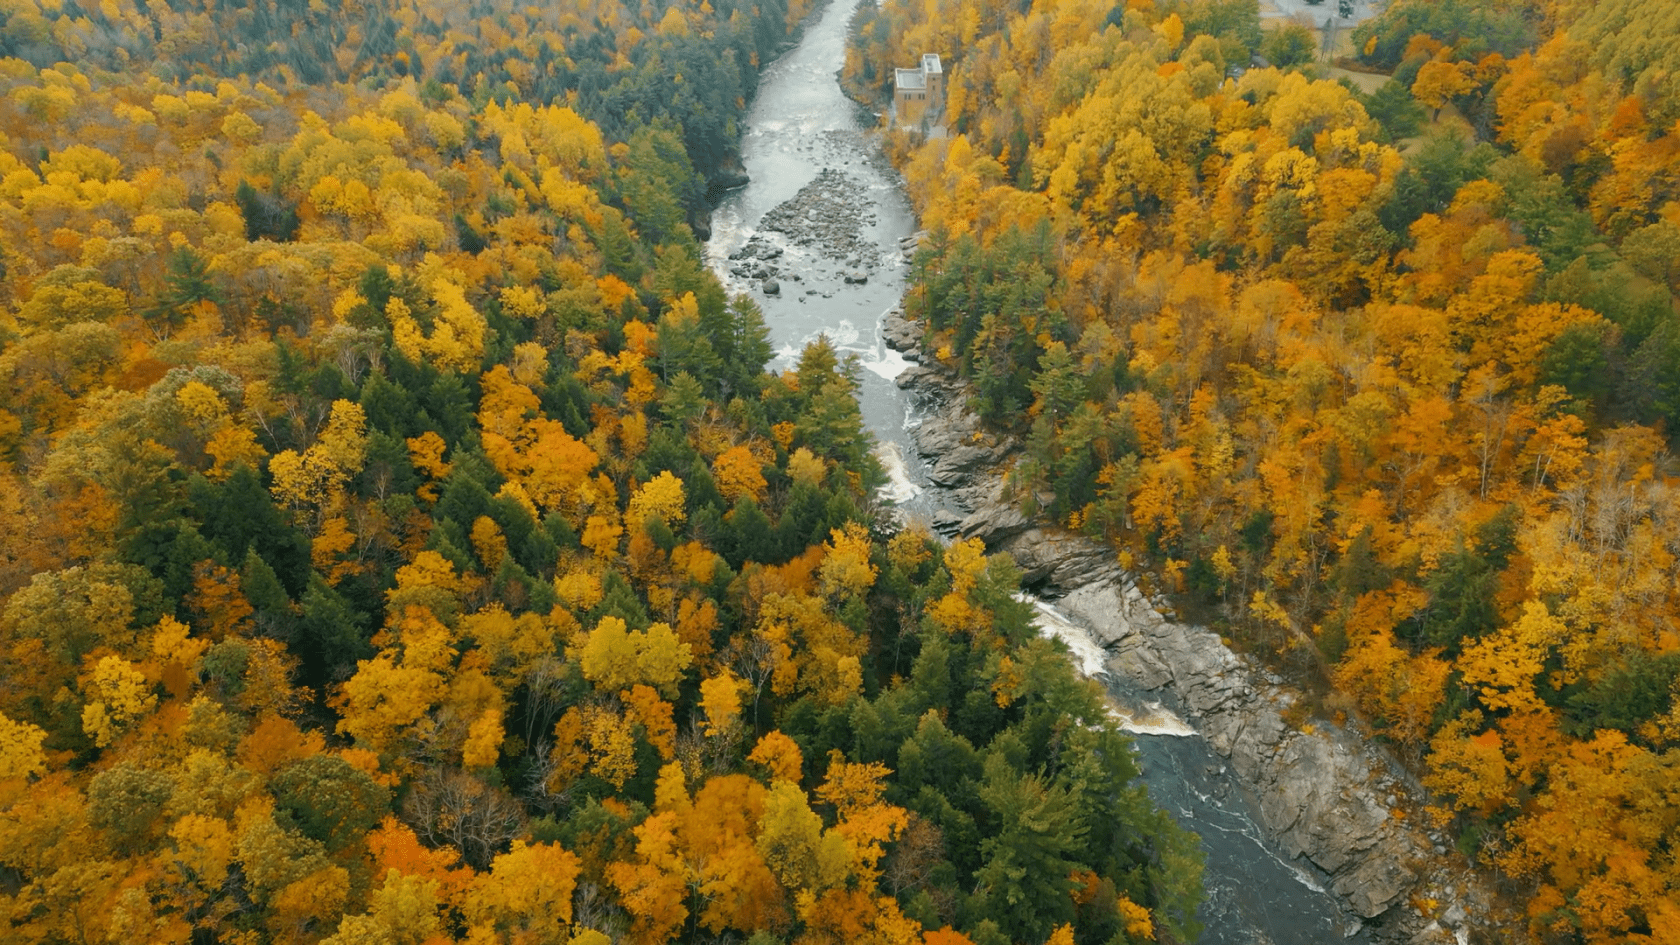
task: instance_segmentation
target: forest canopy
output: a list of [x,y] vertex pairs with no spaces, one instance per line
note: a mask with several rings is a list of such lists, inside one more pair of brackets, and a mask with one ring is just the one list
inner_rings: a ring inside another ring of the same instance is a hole
[[874,490],[883,480],[857,409],[855,367],[820,340],[776,376],[761,312],[706,271],[695,235],[710,182],[728,162],[758,70],[806,13],[803,3],[514,6],[508,3],[42,4],[24,0],[0,18],[0,870],[0,937],[17,942],[366,943],[848,942],[1095,945],[1192,939],[1200,890],[1197,843],[1151,804],[1103,697],[1032,624],[1010,561],[889,524]]
[[937,49],[949,72],[948,139],[896,135],[896,154],[929,235],[918,255],[908,311],[925,324],[924,352],[970,378],[977,411],[1028,444],[1012,474],[1023,509],[1106,541],[1242,646],[1330,691],[1324,715],[1358,719],[1407,758],[1431,793],[1434,821],[1517,889],[1535,936],[1544,941],[1671,941],[1680,935],[1673,773],[1680,763],[1680,533],[1673,448],[1680,425],[1680,137],[1675,4],[1530,0],[1399,0],[1353,31],[1354,67],[1393,72],[1370,93],[1309,58],[1282,69],[1256,64],[1271,40],[1253,0],[1006,3],[885,1],[860,12],[846,80],[862,95],[882,95],[894,64]]

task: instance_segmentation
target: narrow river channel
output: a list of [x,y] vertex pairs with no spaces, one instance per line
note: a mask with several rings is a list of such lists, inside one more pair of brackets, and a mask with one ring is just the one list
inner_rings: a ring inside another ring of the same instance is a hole
[[[900,179],[836,83],[855,0],[834,0],[807,27],[801,44],[765,69],[740,150],[751,184],[728,195],[714,212],[708,262],[732,291],[748,293],[761,305],[779,354],[771,369],[789,368],[805,344],[824,333],[841,353],[857,355],[861,368],[860,407],[893,482],[888,488],[901,508],[925,515],[944,506],[942,491],[928,482],[907,432],[920,420],[916,399],[892,383],[907,363],[881,340],[879,322],[900,300],[908,274],[898,243],[917,229]],[[1043,631],[1063,639],[1084,670],[1105,682],[1119,705],[1133,707],[1132,731],[1150,795],[1201,837],[1206,859],[1202,943],[1225,945],[1367,942],[1368,934],[1324,889],[1327,880],[1308,863],[1296,862],[1263,835],[1253,801],[1205,739],[1170,710],[1122,687],[1103,671],[1103,655],[1088,633],[1046,603],[1035,599]]]

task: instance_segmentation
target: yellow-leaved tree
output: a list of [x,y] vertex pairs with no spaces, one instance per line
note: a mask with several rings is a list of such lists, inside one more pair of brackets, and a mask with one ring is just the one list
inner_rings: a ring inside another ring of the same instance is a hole
[[651,624],[646,631],[631,631],[621,618],[614,616],[602,617],[593,630],[584,635],[578,646],[578,654],[585,677],[603,691],[615,692],[643,684],[653,687],[669,697],[675,697],[678,683],[692,661],[690,645],[681,642],[671,627],[663,622]]
[[318,528],[330,512],[342,501],[347,483],[364,465],[367,440],[365,415],[360,405],[346,400],[338,400],[333,403],[327,424],[314,443],[301,454],[293,450],[282,451],[270,460],[269,470],[273,480],[272,492],[281,503],[310,514],[305,523],[312,529]]
[[452,371],[464,373],[476,370],[484,359],[484,337],[486,326],[483,316],[467,301],[463,287],[457,282],[459,276],[437,272],[431,275],[429,289],[435,309],[430,333],[426,333],[402,298],[393,296],[387,304],[385,314],[392,327],[393,344],[404,356],[417,363],[431,363]]
[[656,519],[665,526],[674,526],[681,523],[686,517],[684,487],[682,480],[674,476],[668,471],[662,471],[634,492],[629,502],[625,516],[626,522],[635,527],[641,527],[650,520]]

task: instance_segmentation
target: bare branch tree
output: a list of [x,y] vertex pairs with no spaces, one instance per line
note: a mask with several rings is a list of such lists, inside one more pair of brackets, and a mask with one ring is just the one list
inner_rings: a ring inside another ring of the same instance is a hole
[[504,850],[523,829],[525,817],[521,805],[510,795],[460,770],[435,768],[423,775],[403,805],[403,816],[419,837],[432,846],[450,846],[460,851],[464,859],[476,869],[484,870],[496,854]]

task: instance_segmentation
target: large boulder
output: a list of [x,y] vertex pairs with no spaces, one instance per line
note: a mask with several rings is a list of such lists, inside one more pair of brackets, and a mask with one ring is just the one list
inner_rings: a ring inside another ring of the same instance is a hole
[[[1112,551],[1082,537],[1051,529],[1021,527],[1010,534],[987,540],[1012,556],[1024,572],[1024,582],[1030,585],[1045,584],[1052,590],[1082,587],[1120,577],[1121,570]],[[999,514],[994,520],[994,531],[1009,520]]]
[[[956,532],[964,538],[978,538],[994,550],[999,543],[1028,529],[1031,523],[1021,511],[1009,504],[988,502],[982,505],[961,521]],[[1033,583],[1033,578],[1025,578],[1025,583]]]
[[961,444],[942,452],[928,454],[938,457],[927,476],[934,484],[944,487],[958,486],[967,481],[971,473],[989,464],[996,459],[993,451],[982,446],[969,444]]
[[920,322],[907,319],[899,309],[893,309],[886,314],[881,323],[881,333],[888,346],[903,353],[908,357],[913,354],[920,356],[920,342],[924,329]]

